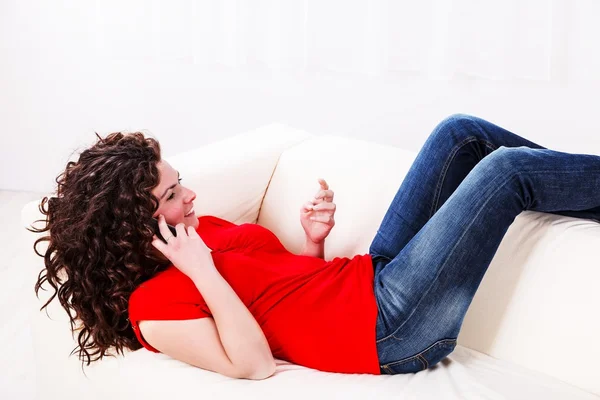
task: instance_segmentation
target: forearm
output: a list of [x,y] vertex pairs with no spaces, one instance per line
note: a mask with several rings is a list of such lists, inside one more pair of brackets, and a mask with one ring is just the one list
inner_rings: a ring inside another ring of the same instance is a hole
[[304,246],[301,255],[311,256],[320,258],[324,259],[325,240],[319,243],[315,243],[311,241],[308,237],[306,237]]
[[224,348],[232,364],[241,370],[249,373],[255,371],[274,371],[275,362],[268,343],[262,329],[248,309],[235,292],[214,266],[211,256],[205,262],[211,263],[206,268],[202,268],[192,279],[205,301],[211,312],[219,333]]

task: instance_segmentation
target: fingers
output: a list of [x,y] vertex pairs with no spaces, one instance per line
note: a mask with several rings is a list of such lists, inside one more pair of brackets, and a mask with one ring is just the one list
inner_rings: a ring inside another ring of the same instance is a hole
[[190,225],[190,226],[187,227],[187,232],[189,237],[193,237],[198,238],[200,237],[198,233],[196,231],[194,227]]
[[178,239],[179,238],[181,238],[187,236],[186,228],[184,223],[179,223],[175,226],[176,230]]
[[328,190],[320,189],[315,195],[315,199],[323,199],[323,201],[333,201],[334,193],[332,190],[326,189]]
[[168,227],[165,219],[163,215],[161,213],[158,217],[158,222],[159,230],[163,238],[167,238],[171,236],[172,234]]
[[314,206],[313,202],[310,201],[305,203],[302,206],[302,211],[306,213],[312,211]]
[[317,204],[312,207],[312,210],[319,211],[325,211],[329,210],[334,211],[336,210],[336,203],[326,202],[325,203],[321,203]]
[[164,254],[165,250],[165,243],[161,240],[155,235],[153,235],[153,239],[151,243],[152,245]]
[[318,180],[320,184],[322,189],[325,190],[329,189],[329,187],[327,183],[324,179],[320,178]]
[[307,202],[303,204],[302,209],[304,212],[317,211],[335,211],[336,209],[336,205],[335,203],[327,202],[322,203],[314,204],[311,202]]
[[305,215],[312,213],[310,220],[317,220],[323,222],[328,222],[333,219],[333,215],[335,212],[336,206],[333,202],[334,192],[328,188],[330,187],[325,180],[321,178],[318,179],[321,189],[315,194],[314,198],[302,205],[301,210]]
[[323,213],[324,214],[316,214],[311,216],[310,219],[310,220],[319,222],[328,223],[332,221],[333,221],[333,217],[331,214],[327,214]]
[[333,203],[321,203],[316,205],[312,205],[308,202],[303,205],[302,210],[304,216],[309,218],[312,221],[317,221],[327,223],[333,222],[333,217],[335,213],[336,205]]
[[[158,224],[160,232],[163,238],[167,239],[172,236],[174,236],[173,234],[167,225],[165,218],[161,213],[158,218]],[[188,231],[184,223],[180,223],[175,226],[176,234],[175,236],[179,238],[188,237]]]

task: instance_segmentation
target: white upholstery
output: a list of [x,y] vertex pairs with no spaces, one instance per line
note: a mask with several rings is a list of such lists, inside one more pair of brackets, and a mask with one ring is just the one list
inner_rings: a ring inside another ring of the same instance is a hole
[[[42,398],[163,398],[167,395],[189,398],[228,398],[236,396],[247,398],[336,398],[353,399],[376,398],[503,398],[600,399],[600,347],[596,340],[600,335],[600,291],[595,290],[600,282],[597,245],[600,241],[600,225],[594,221],[527,211],[519,215],[508,231],[495,256],[466,316],[456,350],[437,367],[414,375],[379,376],[320,372],[279,360],[276,374],[265,381],[233,380],[142,349],[98,362],[86,368],[87,378],[81,374],[80,360],[68,355],[77,343],[70,337],[67,316],[55,300],[50,308],[51,321],[42,311],[33,320],[38,391]],[[303,234],[299,221],[299,209],[319,188],[317,178],[324,177],[335,192],[336,225],[326,242],[326,259],[366,252],[384,214],[417,153],[364,141],[333,136],[317,136],[279,124],[272,124],[217,143],[167,158],[197,194],[196,215],[215,215],[237,223],[256,222],[272,230],[291,252],[300,252]],[[35,201],[22,208],[24,226],[41,217]],[[44,265],[41,258],[32,253],[25,261],[33,279]],[[27,237],[29,249],[37,236],[31,233]],[[42,292],[39,309],[50,293]]]

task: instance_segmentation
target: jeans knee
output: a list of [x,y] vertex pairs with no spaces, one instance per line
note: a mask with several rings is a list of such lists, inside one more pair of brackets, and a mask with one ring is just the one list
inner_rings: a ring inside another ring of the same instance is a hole
[[476,166],[480,169],[485,168],[495,174],[505,175],[520,171],[522,171],[525,163],[529,158],[531,154],[531,148],[525,146],[513,147],[500,146],[482,159]]
[[455,113],[448,116],[442,120],[442,122],[446,121],[453,122],[459,122],[472,121],[475,117],[471,115],[462,113]]
[[488,155],[486,158],[493,155],[495,159],[499,159],[502,161],[513,163],[518,161],[523,160],[531,156],[533,149],[526,146],[510,147],[504,146],[502,145]]
[[454,140],[460,140],[469,136],[475,136],[478,132],[475,123],[475,117],[470,115],[457,113],[458,114],[453,114],[443,119],[435,128],[431,135],[438,139],[446,140],[450,138]]
[[456,113],[448,116],[441,121],[438,125],[440,126],[444,126],[448,125],[453,126],[463,126],[464,124],[471,123],[477,118],[467,114],[460,113]]

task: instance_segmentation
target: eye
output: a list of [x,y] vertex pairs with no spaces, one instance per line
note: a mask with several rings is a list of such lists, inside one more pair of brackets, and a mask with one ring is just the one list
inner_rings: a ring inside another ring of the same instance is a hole
[[[167,199],[167,201],[172,199],[174,196],[174,191]],[[178,181],[180,184],[182,180],[182,178],[179,178]]]

